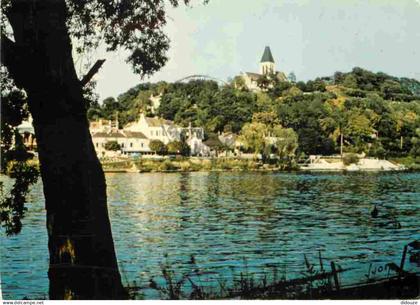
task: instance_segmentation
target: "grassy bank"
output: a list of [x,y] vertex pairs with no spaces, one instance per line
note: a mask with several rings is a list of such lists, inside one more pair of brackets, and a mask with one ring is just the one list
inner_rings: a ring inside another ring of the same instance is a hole
[[403,165],[404,165],[407,170],[415,171],[419,171],[420,169],[420,155],[419,157],[407,156],[408,157],[393,158],[389,160],[392,162],[397,163]]
[[105,172],[182,172],[205,171],[259,171],[257,170],[273,171],[293,169],[297,169],[297,167],[291,167],[275,163],[273,164],[263,164],[259,161],[255,160],[236,159],[226,158],[209,159],[189,158],[178,158],[173,160],[166,159],[164,160],[153,160],[149,159],[113,161],[102,160],[102,165]]

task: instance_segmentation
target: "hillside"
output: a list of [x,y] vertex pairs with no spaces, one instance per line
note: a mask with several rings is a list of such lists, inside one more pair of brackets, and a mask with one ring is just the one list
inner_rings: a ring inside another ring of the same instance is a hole
[[[229,85],[221,86],[212,81],[192,81],[188,83],[171,83],[141,84],[120,95],[117,99],[107,97],[101,105],[94,103],[89,111],[90,119],[100,118],[115,119],[117,111],[121,127],[136,119],[142,110],[151,116],[151,104],[149,96],[161,94],[161,103],[155,114],[174,121],[179,125],[186,126],[190,123],[194,126],[203,126],[208,135],[219,132],[229,132],[240,133],[246,123],[257,122],[268,124],[280,124],[287,128],[292,128],[298,135],[299,146],[298,152],[308,154],[331,154],[339,152],[342,135],[344,150],[354,152],[365,152],[372,156],[385,157],[413,154],[417,156],[419,152],[420,123],[420,82],[413,79],[392,77],[383,73],[375,73],[355,67],[350,73],[336,72],[333,76],[318,78],[313,81],[292,83],[275,80],[264,80],[268,89],[263,92],[251,92],[244,88],[238,89],[238,85],[233,82]],[[271,118],[269,123],[260,118]]]

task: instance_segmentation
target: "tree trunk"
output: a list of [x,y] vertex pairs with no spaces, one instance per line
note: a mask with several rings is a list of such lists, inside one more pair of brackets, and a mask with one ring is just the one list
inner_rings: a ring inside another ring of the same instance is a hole
[[50,254],[50,266],[48,274],[50,281],[50,299],[92,299],[123,298],[124,294],[118,269],[106,204],[105,178],[91,142],[86,120],[69,117],[57,119],[53,124],[45,124],[39,123],[34,119],[35,124],[47,212],[48,245]]
[[342,159],[343,157],[343,133],[340,133],[340,153]]
[[[60,0],[25,1],[21,0],[13,3],[9,19],[14,32],[15,45],[8,41],[13,51],[5,49],[3,61],[17,85],[24,88],[27,93],[35,130],[43,183],[47,216],[48,245],[50,257],[48,276],[50,281],[49,295],[51,299],[122,299],[127,297],[121,281],[116,258],[107,208],[105,177],[95,151],[89,131],[89,126],[86,115],[86,106],[82,93],[82,87],[75,71],[72,56],[72,46],[66,26],[66,9],[65,2]],[[25,56],[20,56],[19,52],[25,52]]]

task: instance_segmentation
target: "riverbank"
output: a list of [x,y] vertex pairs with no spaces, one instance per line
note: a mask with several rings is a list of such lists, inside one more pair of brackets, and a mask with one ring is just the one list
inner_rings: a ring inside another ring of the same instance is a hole
[[[420,171],[420,157],[416,158],[410,157],[393,158],[388,160],[383,160],[368,158],[359,159],[357,162],[345,165],[340,158],[328,157],[320,157],[311,162],[303,164],[291,163],[293,164],[280,164],[276,163],[264,164],[259,160],[253,159],[217,158],[179,157],[174,158],[162,157],[135,159],[124,158],[100,159],[104,172],[109,173],[135,173],[158,172],[168,172],[227,171],[239,172],[244,171],[265,171],[269,172],[298,171],[330,172],[363,171]],[[39,165],[38,159],[29,160],[30,164]]]
[[420,171],[420,156],[416,157],[408,156],[409,157],[392,158],[391,161],[402,165],[407,169],[405,170],[414,171]]
[[255,160],[219,158],[215,159],[193,158],[180,158],[175,160],[165,159],[160,159],[122,160],[115,160],[111,161],[105,160],[100,161],[105,172],[121,172],[132,173],[155,172],[184,172],[207,171],[279,171],[285,169],[276,164],[261,164],[263,163]]
[[276,163],[270,164],[263,164],[260,160],[244,159],[222,158],[207,159],[203,158],[152,159],[144,159],[132,160],[128,159],[118,160],[101,160],[104,171],[110,173],[132,173],[155,172],[184,172],[207,171],[266,171],[270,172],[283,171],[323,171],[327,172],[354,171],[392,171],[415,170],[420,170],[420,162],[418,165],[412,160],[404,160],[404,163],[399,163],[398,160],[383,160],[367,158],[363,158],[354,163],[346,164],[339,158],[325,158],[321,157],[310,163],[302,165],[295,164],[289,165],[280,165]]

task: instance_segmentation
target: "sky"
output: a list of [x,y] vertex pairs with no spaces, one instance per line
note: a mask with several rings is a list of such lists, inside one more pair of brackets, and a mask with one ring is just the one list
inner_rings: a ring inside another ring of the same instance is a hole
[[265,46],[270,46],[276,65],[276,69],[287,74],[293,71],[299,80],[305,81],[321,76],[331,75],[336,71],[349,71],[356,66],[376,72],[380,71],[394,76],[415,78],[420,80],[420,0],[246,0],[211,0],[206,6],[199,0],[192,0],[192,7],[181,6],[168,9],[168,23],[164,29],[171,40],[171,46],[168,52],[169,60],[163,68],[148,79],[141,79],[131,71],[131,67],[125,61],[127,54],[124,50],[108,54],[101,47],[91,56],[94,58],[106,58],[103,68],[96,74],[97,90],[101,101],[105,98],[111,96],[115,97],[141,82],[176,81],[190,75],[200,74],[226,80],[244,72],[258,72],[260,59]]

